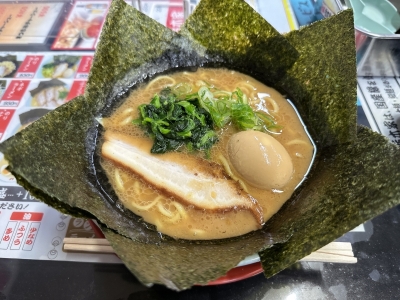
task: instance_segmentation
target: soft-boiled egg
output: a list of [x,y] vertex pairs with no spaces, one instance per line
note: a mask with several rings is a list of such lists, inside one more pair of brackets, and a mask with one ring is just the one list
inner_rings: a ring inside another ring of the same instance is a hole
[[281,143],[271,136],[265,133],[257,131],[242,131],[233,135],[228,142],[228,153],[230,162],[237,173],[246,181],[251,185],[263,189],[282,189],[288,182],[292,176],[293,170],[293,163],[287,151]]

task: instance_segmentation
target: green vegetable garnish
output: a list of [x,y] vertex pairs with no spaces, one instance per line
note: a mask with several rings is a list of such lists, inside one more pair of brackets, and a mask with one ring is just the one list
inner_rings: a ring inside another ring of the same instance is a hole
[[59,99],[65,99],[67,96],[69,92],[67,91],[69,90],[63,90],[59,92]]
[[263,112],[258,111],[254,111],[252,107],[248,104],[248,97],[238,88],[233,92],[222,91],[216,89],[212,92],[208,87],[204,86],[198,90],[198,98],[201,106],[211,114],[214,124],[218,128],[222,128],[231,121],[240,130],[245,130],[270,131],[278,127],[272,117]]
[[42,73],[43,77],[48,78],[52,78],[54,72],[55,66],[55,64],[53,63],[49,63],[44,65],[43,65],[42,69]]
[[231,122],[240,130],[270,131],[279,127],[272,117],[263,112],[258,111],[254,111],[248,103],[247,96],[238,88],[233,92],[223,91],[212,87],[202,86],[197,93],[192,93],[192,86],[187,83],[180,83],[170,88],[166,88],[161,91],[160,95],[156,94],[152,99],[150,104],[144,104],[139,107],[140,118],[132,123],[145,126],[149,134],[154,137],[155,141],[151,150],[152,153],[162,153],[175,150],[185,144],[189,150],[205,150],[208,156],[210,147],[217,141],[217,134],[214,129],[221,129]]
[[207,154],[208,151],[217,140],[217,135],[213,129],[213,123],[210,114],[199,105],[199,103],[195,97],[188,100],[179,100],[177,96],[169,87],[154,96],[149,104],[144,104],[139,107],[140,118],[132,123],[143,125],[154,139],[154,143],[151,152],[154,153],[164,153],[170,151],[176,150],[184,144],[191,150],[205,150]]

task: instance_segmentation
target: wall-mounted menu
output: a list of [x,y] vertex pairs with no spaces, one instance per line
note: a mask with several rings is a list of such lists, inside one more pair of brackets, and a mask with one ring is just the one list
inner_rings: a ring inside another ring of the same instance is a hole
[[82,49],[93,50],[95,47],[110,5],[109,1],[76,1],[73,6],[69,14],[61,28],[51,48],[54,50],[65,49]]
[[54,25],[63,9],[65,2],[41,2],[27,3],[23,2],[19,3],[4,3],[0,3],[0,44],[41,44],[45,42]]

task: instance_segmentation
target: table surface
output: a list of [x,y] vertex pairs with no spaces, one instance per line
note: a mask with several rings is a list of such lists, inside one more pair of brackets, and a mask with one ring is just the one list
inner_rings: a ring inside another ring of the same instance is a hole
[[[349,232],[338,240],[352,242],[354,253],[358,260],[357,264],[342,264],[299,262],[267,280],[262,274],[238,282],[215,286],[197,287],[181,292],[174,292],[162,286],[144,287],[122,264],[108,264],[12,259],[0,259],[0,299],[97,299],[117,300],[146,299],[188,299],[192,300],[233,299],[285,299],[289,300],[310,299],[383,299],[394,299],[400,296],[400,232],[398,228],[400,220],[399,207],[395,207],[383,214],[364,224],[365,232]],[[362,107],[358,107],[358,123],[368,126]]]

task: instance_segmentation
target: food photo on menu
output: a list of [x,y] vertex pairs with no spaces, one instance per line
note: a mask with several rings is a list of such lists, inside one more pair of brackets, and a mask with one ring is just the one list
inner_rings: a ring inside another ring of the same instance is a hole
[[94,49],[102,28],[109,6],[109,2],[105,1],[76,1],[67,18],[61,28],[51,48],[54,50],[67,49]]
[[47,60],[44,60],[41,66],[40,71],[38,74],[38,77],[47,78],[63,78],[67,79],[72,78],[75,76],[81,57],[74,55],[56,55],[47,57]]
[[0,56],[0,78],[10,78],[14,77],[14,75],[22,61],[18,61],[16,55],[7,55],[5,56]]
[[28,106],[29,105],[34,107],[55,108],[65,103],[69,92],[69,85],[63,81],[58,79],[52,79],[45,81],[40,81],[34,89],[29,90],[30,98]]
[[[66,214],[94,219],[114,251],[130,271],[146,286],[160,284],[174,290],[185,290],[197,285],[206,285],[223,276],[247,257],[258,253],[261,270],[270,278],[294,263],[338,238],[353,228],[400,203],[399,177],[400,149],[381,135],[357,124],[356,65],[354,42],[353,13],[348,10],[283,36],[242,0],[202,0],[182,26],[178,34],[134,9],[121,0],[113,0],[96,51],[84,94],[63,105],[71,87],[64,78],[75,66],[67,57],[44,61],[40,72],[53,79],[29,85],[30,105],[57,109],[0,144],[0,149],[10,163],[8,170],[17,176],[25,189],[34,191],[40,200]],[[64,40],[64,47],[76,47],[87,33],[88,23],[109,8],[77,1],[67,20],[75,33],[72,40]],[[59,182],[53,178],[69,178]],[[119,58],[110,60],[110,53]]]

